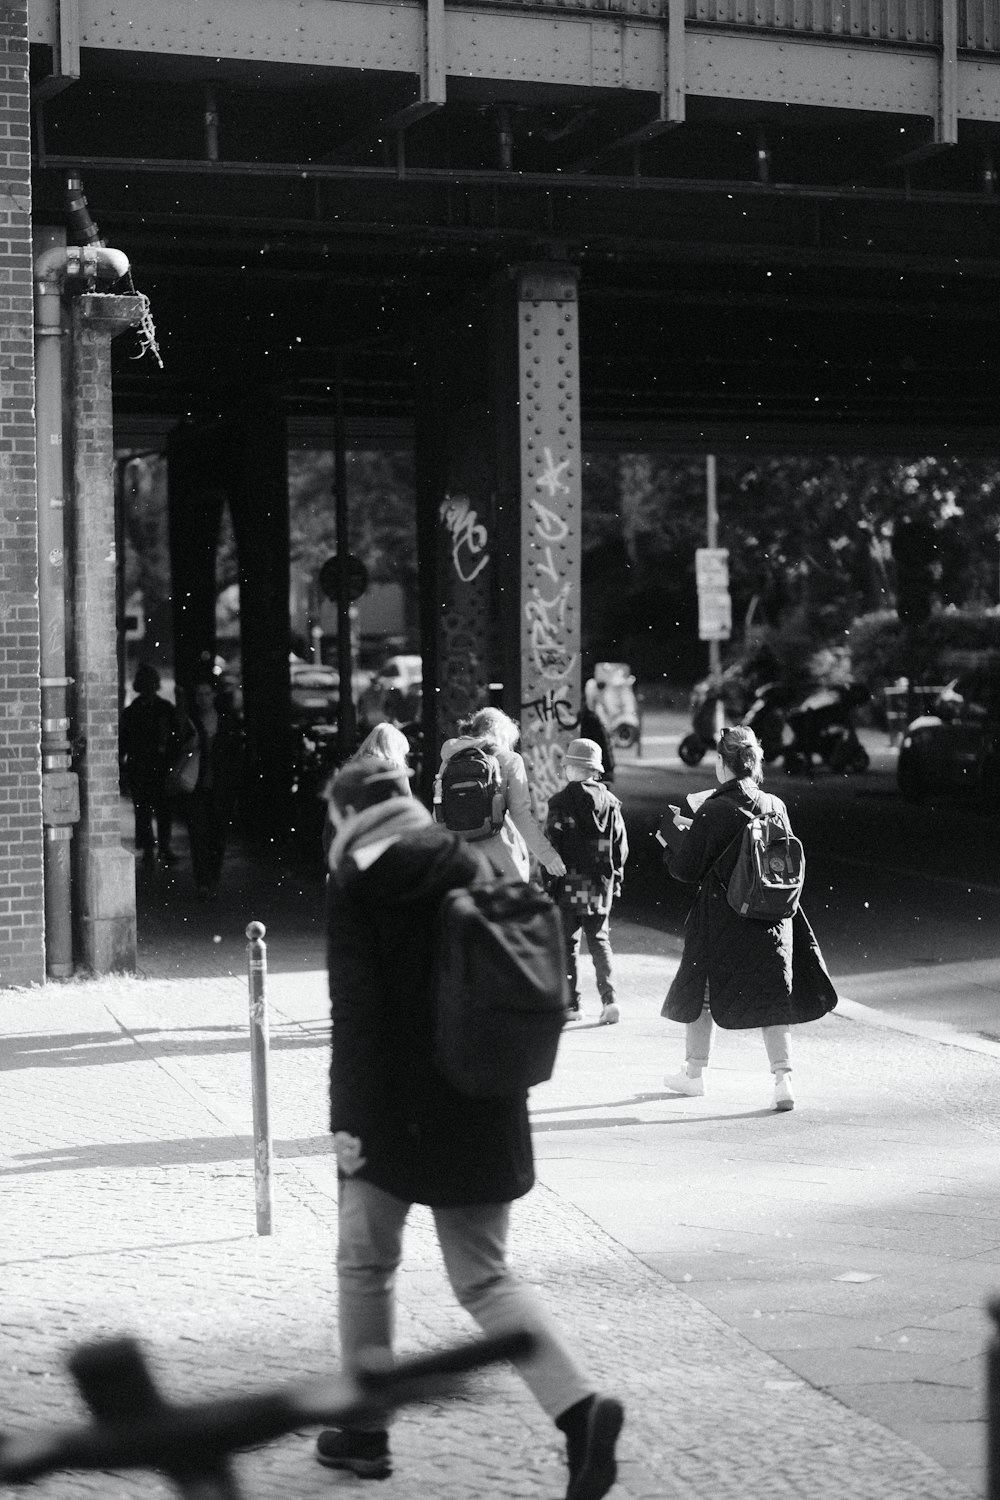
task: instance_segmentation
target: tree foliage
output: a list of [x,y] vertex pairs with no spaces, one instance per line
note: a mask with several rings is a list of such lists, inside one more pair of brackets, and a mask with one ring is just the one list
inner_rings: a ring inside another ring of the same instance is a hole
[[[938,603],[953,606],[991,606],[997,599],[997,535],[1000,522],[1000,469],[989,460],[799,456],[720,460],[718,466],[719,544],[729,549],[736,638],[746,623],[796,629],[815,646],[841,637],[856,616],[896,605],[892,538],[903,517],[915,517],[928,528],[935,545],[934,579]],[[705,648],[698,642],[694,555],[707,530],[704,459],[623,454],[592,456],[585,469],[584,577],[585,652],[591,657],[625,658],[644,675],[688,680],[705,669]]]

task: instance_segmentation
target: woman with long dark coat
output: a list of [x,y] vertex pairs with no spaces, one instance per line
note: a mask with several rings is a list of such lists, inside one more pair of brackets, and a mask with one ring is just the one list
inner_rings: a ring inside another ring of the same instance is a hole
[[780,1112],[793,1108],[789,1039],[791,1026],[818,1019],[836,1006],[837,996],[812,929],[800,907],[793,916],[771,924],[743,917],[730,907],[725,889],[738,857],[742,834],[755,812],[776,812],[788,823],[787,809],[781,799],[759,790],[762,779],[762,750],[751,728],[737,727],[722,732],[716,754],[716,776],[721,785],[699,806],[692,820],[676,815],[664,861],[675,879],[699,886],[686,920],[682,960],[661,1012],[671,1020],[687,1023],[685,1068],[664,1078],[664,1087],[674,1092],[700,1097],[705,1091],[703,1072],[709,1059],[714,1027],[737,1030],[760,1028],[774,1080],[773,1107]]

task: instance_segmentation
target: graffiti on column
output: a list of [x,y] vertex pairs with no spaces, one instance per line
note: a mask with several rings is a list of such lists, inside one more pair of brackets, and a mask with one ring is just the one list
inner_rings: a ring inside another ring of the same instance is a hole
[[579,373],[575,276],[565,268],[526,268],[519,280],[519,370],[521,465],[521,591],[520,694],[522,745],[536,817],[544,818],[549,799],[562,784],[564,747],[578,727],[579,706],[581,457],[578,401]]
[[[560,737],[579,723],[572,689],[579,655],[569,647],[571,617],[576,607],[574,584],[563,578],[554,549],[567,546],[570,530],[568,522],[551,506],[533,495],[528,502],[533,521],[532,545],[536,578],[525,590],[524,613],[530,682],[523,684],[530,694],[522,702],[524,743],[536,814],[542,817],[549,800],[562,784],[562,751]],[[534,483],[551,501],[571,491],[563,476],[569,468],[569,459],[556,459],[550,447],[543,448],[544,467]]]
[[456,575],[464,583],[470,583],[483,571],[489,561],[487,529],[478,520],[477,513],[466,496],[458,495],[453,497],[448,494],[439,509],[439,515],[452,539],[451,556]]
[[439,628],[440,672],[439,711],[444,734],[453,733],[457,723],[481,706],[484,665],[487,643],[489,594],[484,573],[490,561],[489,533],[466,494],[448,494],[439,506],[438,515],[450,542],[450,566],[445,553],[442,559],[447,572],[442,575],[442,609]]

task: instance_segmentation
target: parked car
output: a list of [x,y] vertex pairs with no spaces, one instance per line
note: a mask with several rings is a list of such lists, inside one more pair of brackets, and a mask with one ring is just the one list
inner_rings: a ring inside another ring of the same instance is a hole
[[979,667],[945,686],[930,710],[910,721],[900,746],[897,768],[897,786],[904,797],[914,802],[931,792],[980,792],[993,799],[1000,797],[1000,662],[992,666]]
[[422,657],[418,654],[397,654],[387,658],[375,674],[375,682],[386,689],[395,688],[404,693],[420,690],[422,686],[423,668]]
[[336,717],[339,700],[339,675],[336,670],[324,664],[292,661],[290,665],[290,687],[292,718],[313,723],[332,722]]

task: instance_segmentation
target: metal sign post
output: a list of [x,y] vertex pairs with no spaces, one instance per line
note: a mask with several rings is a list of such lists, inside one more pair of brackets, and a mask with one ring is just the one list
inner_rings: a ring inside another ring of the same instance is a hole
[[[706,455],[706,493],[707,547],[696,550],[696,575],[699,615],[699,638],[709,643],[709,674],[714,685],[718,686],[721,676],[721,656],[720,641],[729,639],[732,632],[732,609],[729,586],[728,550],[718,546],[717,476],[715,455]],[[720,691],[716,699],[715,710],[716,736],[723,726],[724,710]]]
[[272,1143],[269,1119],[268,1088],[268,1068],[269,1042],[266,1000],[266,961],[265,926],[257,921],[253,921],[246,927],[250,1010],[250,1038],[254,1149],[254,1169],[257,1233],[268,1236],[272,1231]]

